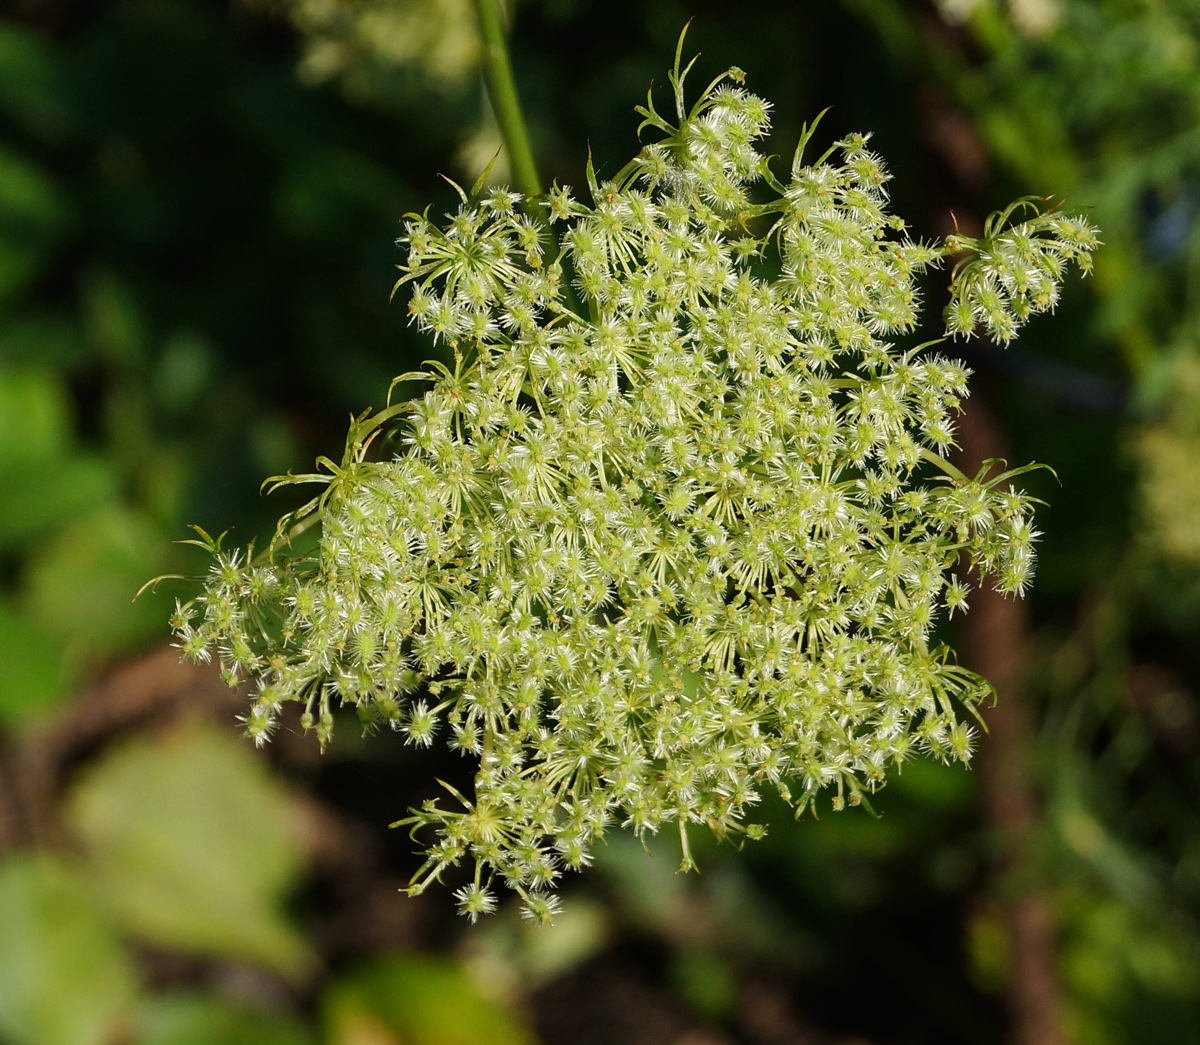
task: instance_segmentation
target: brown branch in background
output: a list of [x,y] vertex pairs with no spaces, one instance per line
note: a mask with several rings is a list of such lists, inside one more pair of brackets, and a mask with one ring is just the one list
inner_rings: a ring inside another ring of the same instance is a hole
[[[989,731],[981,743],[979,758],[984,810],[993,838],[996,886],[1011,947],[1008,989],[1014,1045],[1066,1045],[1061,1025],[1061,997],[1055,969],[1054,915],[1049,896],[1031,872],[1033,840],[1041,809],[1029,760],[1034,744],[1030,709],[1023,681],[1029,668],[1029,626],[1023,601],[1002,596],[977,578],[965,622],[965,644],[970,666],[996,686],[997,702],[982,712]],[[961,468],[973,475],[986,459],[1007,457],[1006,442],[985,400],[975,389],[960,420]]]
[[[235,735],[240,731],[235,717],[246,707],[246,690],[226,687],[214,665],[183,663],[175,648],[162,648],[116,667],[47,719],[0,739],[0,852],[24,848],[70,850],[75,843],[62,817],[64,795],[76,770],[115,743],[190,720],[206,718]],[[308,928],[321,953],[334,959],[418,944],[424,931],[425,907],[417,900],[397,901],[406,882],[387,869],[385,856],[368,826],[298,787],[290,790],[311,876],[329,888],[330,902],[310,917]],[[179,986],[247,972],[244,964],[213,961],[139,943],[136,948],[143,974],[154,987]],[[315,744],[279,745],[272,751],[284,763],[307,759]]]
[[[979,759],[984,813],[992,834],[995,857],[993,875],[1010,946],[1007,992],[1014,1045],[1067,1045],[1061,1022],[1061,994],[1055,968],[1056,947],[1053,906],[1045,890],[1032,873],[1031,851],[1041,811],[1030,760],[1034,738],[1024,679],[1029,667],[1029,627],[1025,605],[1020,599],[1004,597],[976,577],[964,628],[965,653],[971,667],[995,685],[997,703],[982,712],[989,731],[981,743]],[[990,159],[987,148],[972,119],[949,99],[938,85],[930,83],[918,92],[918,114],[925,143],[954,176],[947,197],[963,198],[956,217],[947,211],[942,217],[943,234],[961,228],[972,236],[983,231],[970,202],[989,178]],[[959,423],[959,466],[970,475],[976,474],[984,460],[1009,457],[1007,442],[979,387],[975,386]],[[962,42],[939,37],[952,32],[941,19],[919,19],[919,35],[930,48],[962,46]]]
[[176,717],[183,712],[203,714],[231,723],[245,704],[245,693],[225,686],[214,667],[181,662],[177,649],[167,647],[118,667],[46,721],[9,737],[0,752],[0,851],[26,845],[62,847],[68,844],[60,822],[57,798],[70,766],[109,740],[133,728]]

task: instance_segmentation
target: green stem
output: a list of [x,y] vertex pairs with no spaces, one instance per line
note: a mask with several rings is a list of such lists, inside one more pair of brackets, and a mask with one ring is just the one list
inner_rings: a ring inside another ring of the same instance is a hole
[[926,447],[921,447],[919,451],[920,457],[939,468],[943,473],[957,482],[962,483],[970,482],[969,477],[959,469],[944,458]]
[[482,39],[483,62],[489,98],[509,154],[509,160],[516,187],[527,196],[539,196],[542,190],[529,140],[527,128],[514,81],[505,30],[502,21],[498,0],[474,0]]

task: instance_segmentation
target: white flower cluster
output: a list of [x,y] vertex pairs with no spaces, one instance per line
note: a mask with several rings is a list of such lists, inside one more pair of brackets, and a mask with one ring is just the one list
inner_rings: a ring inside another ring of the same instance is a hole
[[[1087,273],[1091,268],[1091,253],[1099,244],[1095,230],[1085,219],[1038,211],[1041,198],[1025,197],[987,218],[982,241],[959,236],[948,237],[945,252],[963,254],[954,274],[951,301],[945,313],[949,333],[969,335],[980,325],[996,340],[1007,343],[1015,336],[1018,328],[1034,314],[1052,310],[1057,303],[1064,272],[1072,261]],[[1033,210],[1033,217],[1008,227],[1008,220],[1016,210]]]
[[[246,728],[259,742],[270,733],[286,700],[305,704],[304,723],[327,741],[338,701],[424,745],[437,735],[479,763],[473,795],[429,802],[402,823],[435,832],[414,892],[460,861],[474,862],[475,880],[457,895],[471,917],[493,909],[496,879],[519,891],[532,918],[549,918],[560,873],[589,863],[596,840],[614,823],[647,833],[677,824],[688,866],[688,826],[705,825],[722,837],[763,833],[745,818],[767,788],[801,809],[830,787],[836,808],[857,803],[914,750],[958,760],[971,755],[970,714],[989,688],[930,638],[940,612],[966,606],[962,553],[1007,592],[1020,592],[1030,578],[1034,540],[1029,499],[1006,484],[1012,473],[968,478],[944,460],[968,376],[962,364],[887,340],[912,329],[918,316],[913,276],[948,253],[968,249],[984,268],[979,287],[1008,286],[1010,269],[1029,257],[1049,281],[984,300],[982,290],[958,289],[959,297],[1018,324],[1049,295],[1064,249],[1018,230],[995,230],[1016,244],[924,245],[899,237],[904,223],[885,214],[887,173],[859,135],[809,165],[798,151],[785,186],[753,146],[768,127],[768,104],[744,91],[734,69],[686,110],[678,63],[672,76],[678,121],[639,109],[661,136],[610,183],[591,183],[591,206],[558,187],[535,206],[506,191],[470,194],[444,228],[410,215],[405,235],[413,321],[453,351],[454,369],[431,365],[426,395],[355,423],[344,459],[319,475],[284,478],[326,483],[320,496],[281,524],[280,535],[319,521],[319,547],[301,556],[278,539],[268,561],[210,546],[216,558],[203,595],[179,608],[173,624],[186,655],[218,655],[231,681],[250,674],[259,685]],[[367,448],[387,423],[402,425],[404,449],[390,460],[372,459]],[[551,250],[550,221],[562,225],[561,249]],[[755,184],[772,191],[766,203],[750,199]],[[989,250],[1011,266],[987,270]]]

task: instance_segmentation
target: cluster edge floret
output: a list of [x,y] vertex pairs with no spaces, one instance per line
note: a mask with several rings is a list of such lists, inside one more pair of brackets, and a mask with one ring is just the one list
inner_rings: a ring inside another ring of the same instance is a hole
[[[454,359],[411,376],[430,383],[423,397],[356,420],[342,461],[280,482],[321,482],[321,495],[282,521],[269,555],[227,551],[201,533],[215,560],[202,595],[179,607],[172,623],[185,656],[219,659],[229,681],[257,681],[245,728],[259,743],[269,736],[286,701],[303,704],[303,722],[327,742],[338,702],[424,746],[439,736],[478,764],[473,795],[428,802],[400,824],[433,831],[417,892],[450,866],[473,861],[475,880],[456,894],[469,917],[494,910],[497,880],[520,892],[531,918],[549,919],[560,874],[584,866],[610,824],[648,833],[677,824],[688,867],[688,826],[705,825],[723,837],[762,835],[746,818],[768,788],[802,812],[827,787],[836,807],[858,803],[915,750],[949,760],[971,756],[971,714],[990,688],[931,637],[940,614],[966,608],[968,564],[1006,593],[1023,592],[1035,561],[1031,500],[1009,484],[1018,470],[967,477],[946,461],[969,372],[930,346],[897,347],[919,318],[915,275],[951,256],[957,259],[946,322],[951,333],[987,332],[1006,341],[1030,315],[1053,307],[1066,263],[1086,265],[1097,238],[1088,223],[1023,200],[990,222],[983,238],[916,243],[887,211],[887,172],[862,135],[850,135],[813,164],[803,160],[807,129],[784,184],[754,146],[769,129],[769,104],[745,91],[734,68],[687,108],[677,61],[672,120],[648,104],[638,112],[660,137],[608,183],[589,175],[590,205],[558,185],[538,202],[502,189],[466,193],[444,227],[414,214],[404,224],[411,319]],[[403,433],[399,453],[376,460],[372,441],[389,424]],[[313,523],[321,528],[315,549],[297,553],[287,539]]]

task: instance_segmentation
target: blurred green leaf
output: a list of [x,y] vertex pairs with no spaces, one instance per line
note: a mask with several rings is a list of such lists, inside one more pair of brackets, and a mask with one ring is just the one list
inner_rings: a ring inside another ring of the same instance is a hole
[[998,909],[984,907],[975,912],[966,926],[966,947],[970,960],[972,977],[980,988],[989,993],[1000,994],[1011,976],[1013,941],[1008,925]]
[[202,995],[189,993],[158,997],[147,1003],[142,1014],[142,1033],[137,1045],[309,1045],[313,1040],[311,1034],[295,1019],[279,1014],[253,1011]]
[[6,147],[0,150],[0,227],[4,232],[37,236],[55,235],[61,231],[68,213],[68,206],[54,179],[34,162]]
[[610,942],[613,935],[612,917],[606,905],[577,891],[550,925],[536,925],[521,917],[515,904],[505,905],[501,912],[476,926],[463,938],[460,952],[465,966],[477,982],[518,987],[532,991],[567,975],[603,950]]
[[534,925],[526,920],[509,919],[519,934],[514,956],[526,982],[536,986],[549,982],[566,974],[600,951],[608,943],[611,933],[608,914],[603,905],[576,895],[568,907],[555,916],[554,923],[548,926]]
[[392,1043],[407,1045],[532,1045],[534,1039],[507,1007],[484,996],[474,981],[459,964],[449,960],[415,956],[391,957],[370,962],[331,986],[324,1001],[329,1045],[386,1045]]
[[103,359],[119,368],[126,369],[140,363],[145,349],[146,334],[144,319],[137,302],[123,280],[107,269],[99,269],[89,274],[84,286],[83,307],[86,332]]
[[61,77],[52,51],[43,38],[11,24],[0,24],[0,109],[38,136],[52,140],[59,138],[69,125],[69,115],[63,99]]
[[0,370],[0,466],[13,463],[39,462],[65,454],[71,438],[70,413],[66,393],[60,378],[50,371],[31,367],[19,368],[14,367]]
[[160,740],[141,739],[114,750],[87,773],[70,799],[72,818],[87,847],[92,875],[101,894],[125,930],[169,948],[255,960],[288,975],[302,974],[312,961],[300,933],[283,917],[282,904],[301,871],[302,851],[292,811],[284,793],[249,747],[205,724],[181,726]]
[[30,463],[8,468],[0,467],[0,546],[16,544],[50,530],[72,523],[115,497],[116,487],[111,471],[103,459],[90,456],[78,456],[51,463]]
[[213,347],[203,335],[191,330],[181,330],[169,339],[163,349],[154,379],[154,390],[158,402],[170,409],[182,409],[192,404],[211,379],[215,366]]
[[163,630],[161,619],[162,603],[152,598],[132,601],[137,590],[160,568],[167,545],[163,534],[144,515],[132,509],[114,504],[77,521],[35,552],[28,566],[26,604],[32,618],[48,632],[69,639],[72,657],[79,662],[106,650],[122,647]]
[[956,811],[968,806],[974,796],[975,780],[969,765],[962,763],[945,764],[927,756],[909,760],[903,764],[880,796],[877,807],[891,810],[899,804],[917,808],[910,814],[923,818],[932,810],[943,811]]
[[963,764],[945,765],[929,757],[917,757],[906,762],[884,788],[870,799],[880,816],[874,818],[866,810],[856,809],[801,822],[800,830],[788,837],[815,856],[834,860],[846,857],[881,860],[922,846],[924,837],[938,830],[937,816],[956,812],[968,804],[972,795],[973,781],[971,770]]
[[1062,965],[1066,982],[1078,999],[1103,1008],[1118,1008],[1139,988],[1164,998],[1195,993],[1200,969],[1195,942],[1179,924],[1166,924],[1149,912],[1142,912],[1090,890],[1074,890],[1063,898],[1064,941],[1062,948]]
[[12,317],[0,325],[0,359],[16,363],[35,363],[42,367],[64,367],[80,362],[86,354],[87,348],[78,325],[73,316],[48,311]]
[[689,893],[690,879],[678,871],[681,852],[678,844],[664,833],[640,841],[629,834],[613,832],[606,835],[604,847],[597,849],[596,864],[619,896],[621,905],[627,917],[636,924],[669,935],[694,914]]
[[136,990],[134,974],[119,942],[94,908],[75,873],[63,863],[45,856],[17,855],[0,863],[0,1032],[15,1045],[102,1045],[115,1041],[132,1008]]
[[303,81],[320,82],[340,75],[349,94],[376,102],[393,100],[405,104],[408,99],[395,82],[397,71],[417,72],[440,90],[454,91],[472,76],[479,60],[481,46],[475,18],[467,0],[372,0],[347,4],[336,0],[318,5],[292,2],[281,5],[305,39],[305,53],[298,70]]
[[0,602],[0,721],[14,723],[46,708],[66,694],[68,678],[64,668],[62,646],[36,627],[28,618],[10,606]]
[[65,229],[68,218],[68,206],[51,177],[33,163],[0,144],[0,297],[7,296],[27,284],[38,272]]
[[679,952],[672,963],[670,973],[680,994],[697,1014],[707,1020],[713,1021],[725,1018],[731,1013],[736,1002],[737,986],[733,969],[727,957],[711,949],[691,948]]
[[255,419],[248,433],[249,448],[256,466],[266,474],[279,474],[288,470],[300,457],[295,434],[285,417],[275,414],[265,414]]

